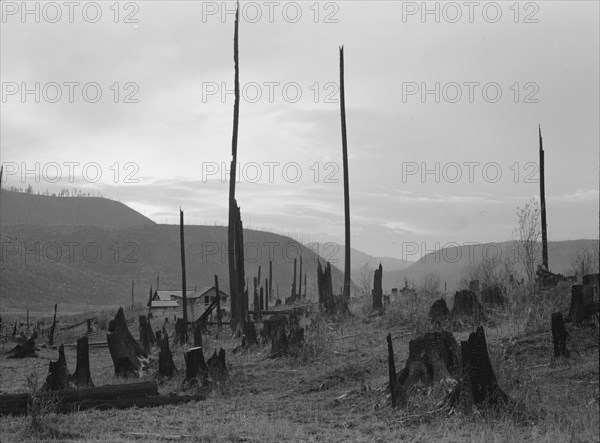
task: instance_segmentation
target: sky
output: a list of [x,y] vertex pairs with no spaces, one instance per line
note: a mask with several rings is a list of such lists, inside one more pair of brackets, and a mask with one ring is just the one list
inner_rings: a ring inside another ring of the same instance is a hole
[[[515,210],[539,195],[538,123],[542,129],[546,169],[546,192],[549,241],[598,237],[600,148],[599,3],[591,1],[549,2],[399,2],[385,1],[267,2],[240,3],[239,49],[241,91],[237,197],[245,227],[288,234],[303,242],[344,242],[342,154],[339,95],[339,47],[344,46],[352,246],[370,254],[414,260],[440,246],[511,240],[517,219]],[[31,185],[36,193],[72,187],[119,200],[159,223],[177,223],[181,206],[188,224],[226,224],[233,107],[233,2],[151,1],[125,2],[2,2],[1,32],[1,161],[4,168],[3,187]]]

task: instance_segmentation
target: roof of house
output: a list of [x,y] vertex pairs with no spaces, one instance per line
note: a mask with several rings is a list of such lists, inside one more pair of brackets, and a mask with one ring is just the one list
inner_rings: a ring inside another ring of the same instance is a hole
[[151,303],[150,307],[153,308],[178,307],[180,305],[176,302],[178,301],[170,300],[153,300]]
[[[170,301],[172,297],[183,298],[183,291],[179,290],[161,290],[155,292],[159,300],[166,301]],[[197,298],[199,297],[198,293],[191,290],[186,291],[186,296],[188,299]]]
[[[207,293],[214,289],[216,289],[214,285],[212,286],[210,286],[203,288],[199,291],[198,290],[199,297],[201,297],[205,295]],[[219,289],[219,292],[222,298],[223,296],[228,297],[228,294],[223,291],[224,290]]]

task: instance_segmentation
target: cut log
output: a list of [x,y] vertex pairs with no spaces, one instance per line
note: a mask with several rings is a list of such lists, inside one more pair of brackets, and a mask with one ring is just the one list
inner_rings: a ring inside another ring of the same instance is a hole
[[405,368],[398,374],[398,383],[407,394],[413,388],[418,385],[425,386],[430,386],[449,377],[456,378],[460,375],[461,362],[460,361],[460,351],[457,342],[451,333],[446,331],[440,332],[431,332],[421,336],[409,342],[409,354]]
[[381,262],[379,266],[374,273],[374,282],[372,294],[373,308],[373,312],[379,312],[379,313],[383,312],[383,301],[382,278],[382,274],[383,272]]
[[36,353],[35,341],[39,335],[34,331],[31,337],[21,344],[17,345],[9,351],[7,353],[9,358],[21,358],[34,357],[36,356],[35,351]]
[[77,389],[89,388],[94,387],[90,372],[89,353],[89,345],[87,336],[77,339],[77,363],[75,372],[68,379],[74,384]]
[[44,384],[42,388],[43,391],[51,391],[64,390],[69,387],[67,366],[63,344],[59,348],[59,359],[55,362],[49,361],[49,370]]
[[392,342],[391,333],[388,333],[387,337],[388,351],[388,371],[390,392],[392,403],[392,407],[396,407],[397,405],[404,406],[406,402],[406,395],[404,389],[399,385],[395,367],[395,360]]
[[204,358],[202,347],[195,347],[189,349],[184,355],[186,366],[186,376],[184,382],[199,383],[203,385],[207,384],[208,368]]
[[474,406],[483,410],[488,408],[503,409],[510,408],[514,405],[508,395],[503,392],[499,386],[490,361],[483,327],[479,326],[475,332],[470,334],[468,341],[461,342],[462,367],[462,377],[460,381],[449,395],[449,406],[458,407],[467,413],[471,412]]
[[455,294],[453,307],[451,313],[452,322],[457,322],[459,321],[466,324],[479,324],[485,321],[485,316],[483,308],[477,299],[476,295],[473,291],[467,290],[460,290]]
[[429,314],[429,318],[430,322],[436,325],[439,325],[447,321],[450,315],[450,312],[447,306],[446,302],[444,298],[440,298],[433,303],[430,309]]
[[[165,329],[163,336],[160,341],[161,345],[161,349],[159,353],[159,376],[166,377],[170,378],[174,373],[176,369],[173,359],[172,353],[169,347],[169,339],[167,333]],[[161,331],[157,331],[157,333]]]
[[[69,389],[56,391],[40,392],[35,395],[41,398],[56,398],[59,404],[59,412],[66,412],[94,408],[108,408],[128,404],[126,407],[137,406],[133,400],[143,401],[158,395],[158,385],[154,382],[144,382],[113,385],[108,385],[78,390]],[[27,394],[0,395],[0,415],[14,414],[12,415],[26,414],[28,406],[31,402],[31,396]]]
[[142,366],[141,360],[145,360],[148,356],[137,341],[134,338],[128,329],[123,310],[120,307],[113,321],[112,319],[109,326],[109,332],[107,335],[107,342],[115,370],[115,375],[122,377],[138,376]]
[[590,285],[578,285],[572,285],[571,290],[572,294],[571,303],[568,319],[577,323],[580,323],[593,317],[597,312],[597,308],[594,302],[594,286]]
[[226,362],[226,357],[225,350],[220,348],[218,355],[215,349],[214,353],[207,362],[209,378],[214,381],[222,381],[228,379],[228,372]]
[[551,328],[553,340],[554,348],[554,356],[558,358],[559,357],[569,357],[569,352],[566,346],[567,339],[568,333],[565,327],[563,316],[561,312],[554,312],[551,317]]

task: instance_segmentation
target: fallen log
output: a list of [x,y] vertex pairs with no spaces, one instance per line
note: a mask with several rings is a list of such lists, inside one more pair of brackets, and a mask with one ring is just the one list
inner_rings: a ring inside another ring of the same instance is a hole
[[9,358],[19,358],[34,357],[36,356],[35,351],[36,353],[35,341],[38,336],[37,332],[34,332],[31,337],[21,344],[17,344],[14,348],[7,352]]
[[[35,394],[38,397],[44,399],[56,398],[59,406],[60,410],[65,412],[72,407],[85,402],[92,405],[96,405],[104,403],[109,404],[118,399],[144,398],[147,396],[158,396],[158,385],[154,382],[143,382],[139,383],[135,383],[115,385],[106,385],[98,387],[75,390],[70,389],[54,391],[39,392]],[[28,405],[32,402],[31,394],[8,394],[6,395],[0,395],[0,415],[15,414],[26,414]]]
[[77,340],[77,363],[75,372],[68,379],[73,383],[77,389],[95,387],[91,378],[89,358],[89,351],[88,338],[84,336]]
[[568,334],[565,327],[563,316],[561,312],[556,312],[551,315],[551,329],[553,338],[554,350],[554,357],[569,357],[569,352],[566,345]]
[[123,309],[120,307],[114,319],[110,321],[107,337],[108,346],[115,370],[115,375],[121,377],[138,376],[142,366],[141,360],[145,360],[148,356],[137,341],[133,337],[128,328]]

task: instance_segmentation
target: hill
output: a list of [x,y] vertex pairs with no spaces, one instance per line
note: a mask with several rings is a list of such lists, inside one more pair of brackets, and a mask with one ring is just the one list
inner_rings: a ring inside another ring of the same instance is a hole
[[5,190],[0,190],[0,225],[16,225],[23,224],[45,226],[96,226],[109,228],[156,224],[153,221],[120,202],[98,197],[60,197],[25,193]]

